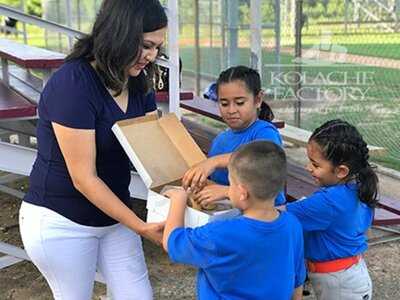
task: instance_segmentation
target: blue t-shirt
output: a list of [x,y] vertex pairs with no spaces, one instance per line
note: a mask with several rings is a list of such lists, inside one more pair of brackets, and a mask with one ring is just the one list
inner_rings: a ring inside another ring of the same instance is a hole
[[287,210],[297,216],[303,227],[305,242],[305,257],[310,260],[315,261],[326,261],[354,256],[366,251],[367,247],[366,233],[367,229],[371,226],[373,218],[373,211],[364,203],[359,200],[357,184],[351,183],[322,188],[307,198],[287,205]]
[[[213,140],[208,156],[211,157],[236,151],[240,146],[257,140],[268,140],[282,147],[282,140],[278,130],[272,123],[258,119],[255,122],[245,129],[241,130],[236,130],[228,129],[222,132]],[[210,180],[222,185],[229,185],[228,174],[227,168],[218,168],[209,176]],[[275,200],[275,205],[283,205],[286,201],[285,196],[283,192],[280,192]]]
[[79,224],[91,226],[105,226],[117,223],[114,219],[109,217],[96,207],[79,192],[74,187],[55,136],[51,121],[70,128],[95,130],[96,146],[96,166],[97,174],[114,193],[125,203],[129,200],[130,196],[128,188],[130,180],[129,159],[111,130],[112,125],[117,121],[145,115],[146,112],[154,111],[156,107],[154,93],[146,95],[129,93],[127,112],[123,112],[108,92],[95,71],[85,59],[78,59],[66,63],[50,78],[41,95],[38,111],[39,119],[37,126],[38,154],[30,176],[30,188],[23,201],[48,208]]
[[281,212],[279,217],[271,222],[264,222],[242,216],[233,219],[213,222],[197,228],[177,228],[171,234],[168,240],[168,251],[170,258],[173,262],[192,265],[198,268],[197,285],[197,295],[200,300],[224,299],[235,300],[259,300],[271,299],[278,300],[287,300],[291,298],[295,288],[303,284],[305,279],[305,269],[303,251],[303,238],[301,226],[297,219],[289,213]]

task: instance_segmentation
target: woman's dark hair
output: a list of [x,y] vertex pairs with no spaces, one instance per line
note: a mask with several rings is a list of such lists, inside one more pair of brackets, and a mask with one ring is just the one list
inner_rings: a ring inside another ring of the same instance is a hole
[[[261,92],[261,79],[259,73],[255,70],[246,66],[236,66],[227,69],[220,74],[218,79],[216,83],[216,90],[218,95],[219,86],[225,83],[229,83],[235,81],[242,81],[246,86],[249,92],[255,97]],[[269,105],[265,102],[261,100],[261,105],[259,113],[259,118],[263,120],[270,121],[274,120],[274,115]]]
[[346,165],[349,169],[348,181],[355,179],[358,185],[358,194],[361,201],[365,203],[370,207],[375,207],[377,203],[378,187],[378,178],[373,168],[368,162],[369,156],[369,151],[366,143],[356,128],[356,127],[343,120],[337,119],[325,123],[314,131],[310,137],[309,142],[316,142],[321,148],[323,156],[335,166]]
[[128,82],[126,80],[126,71],[131,64],[141,55],[143,40],[143,33],[155,31],[160,29],[166,27],[168,22],[165,10],[158,0],[104,0],[104,1],[98,13],[91,33],[78,40],[75,45],[71,53],[67,56],[66,61],[79,58],[85,58],[90,61],[96,60],[96,70],[106,87],[116,92],[116,96],[119,95],[126,86],[136,92],[142,92],[146,93],[152,86],[152,81],[154,73],[154,64],[150,63],[146,68],[145,72],[141,72],[138,77],[129,77]]

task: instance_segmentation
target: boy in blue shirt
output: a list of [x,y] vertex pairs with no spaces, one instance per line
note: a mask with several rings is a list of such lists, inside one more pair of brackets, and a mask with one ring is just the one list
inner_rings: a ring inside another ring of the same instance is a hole
[[184,216],[188,195],[183,189],[171,189],[164,194],[172,200],[164,232],[163,245],[173,262],[189,264],[199,268],[197,284],[197,295],[199,300],[225,299],[278,300],[301,299],[302,285],[305,278],[305,269],[303,253],[303,239],[301,226],[295,217],[289,213],[278,211],[274,206],[274,198],[283,189],[286,177],[286,157],[281,147],[269,141],[256,141],[240,147],[238,151],[233,153],[228,166],[229,172],[229,197],[233,205],[243,211],[243,215],[233,219],[216,221],[197,228],[184,228]]

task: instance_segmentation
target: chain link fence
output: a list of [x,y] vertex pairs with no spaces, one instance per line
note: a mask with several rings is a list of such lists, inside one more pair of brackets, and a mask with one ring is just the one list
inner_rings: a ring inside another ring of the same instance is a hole
[[[387,151],[386,155],[373,157],[374,160],[386,166],[400,170],[400,0],[263,0],[260,7],[262,34],[262,79],[267,101],[274,110],[276,117],[288,123],[311,131],[325,121],[334,118],[342,118],[357,126],[369,144],[384,147]],[[239,64],[251,66],[251,29],[252,21],[250,4],[253,0],[179,0],[180,51],[185,79],[193,82],[192,86],[199,95],[226,67]],[[41,5],[44,18],[85,32],[89,31],[102,0],[42,0]],[[28,26],[28,43],[64,52],[68,52],[69,42],[66,37]],[[15,7],[27,7],[23,0],[15,0]],[[4,4],[11,1],[0,0]],[[23,30],[20,23],[17,28]]]
[[[400,56],[399,9],[398,0],[356,1],[329,0],[319,1],[280,0],[261,1],[262,29],[262,76],[266,99],[274,110],[276,117],[288,123],[311,131],[328,119],[341,118],[357,126],[369,144],[384,147],[387,151],[386,155],[373,157],[374,160],[386,166],[400,170]],[[184,73],[198,78],[197,88],[200,94],[209,81],[215,80],[222,69],[237,64],[251,65],[251,30],[250,1],[238,1],[210,0],[184,1],[180,2],[180,47]],[[296,29],[301,35],[296,36]]]

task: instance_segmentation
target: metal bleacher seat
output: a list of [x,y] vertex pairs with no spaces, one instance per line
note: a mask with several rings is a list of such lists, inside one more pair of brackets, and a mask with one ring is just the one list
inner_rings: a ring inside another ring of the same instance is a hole
[[[37,118],[37,103],[39,98],[39,94],[44,84],[54,69],[62,64],[64,56],[63,54],[50,51],[18,43],[4,39],[0,39],[0,51],[2,79],[0,83],[0,128],[28,136],[35,134],[34,124],[29,123]],[[22,175],[28,175],[36,155],[36,150],[18,145],[13,145],[4,142],[0,142],[0,170]],[[29,259],[23,250],[14,246],[0,241],[0,252],[6,255],[0,257],[0,269],[11,265],[20,261]],[[0,190],[11,193],[18,198],[23,198],[23,193],[13,190],[4,185],[0,185]],[[43,77],[39,78],[31,73],[32,70],[40,72]]]

